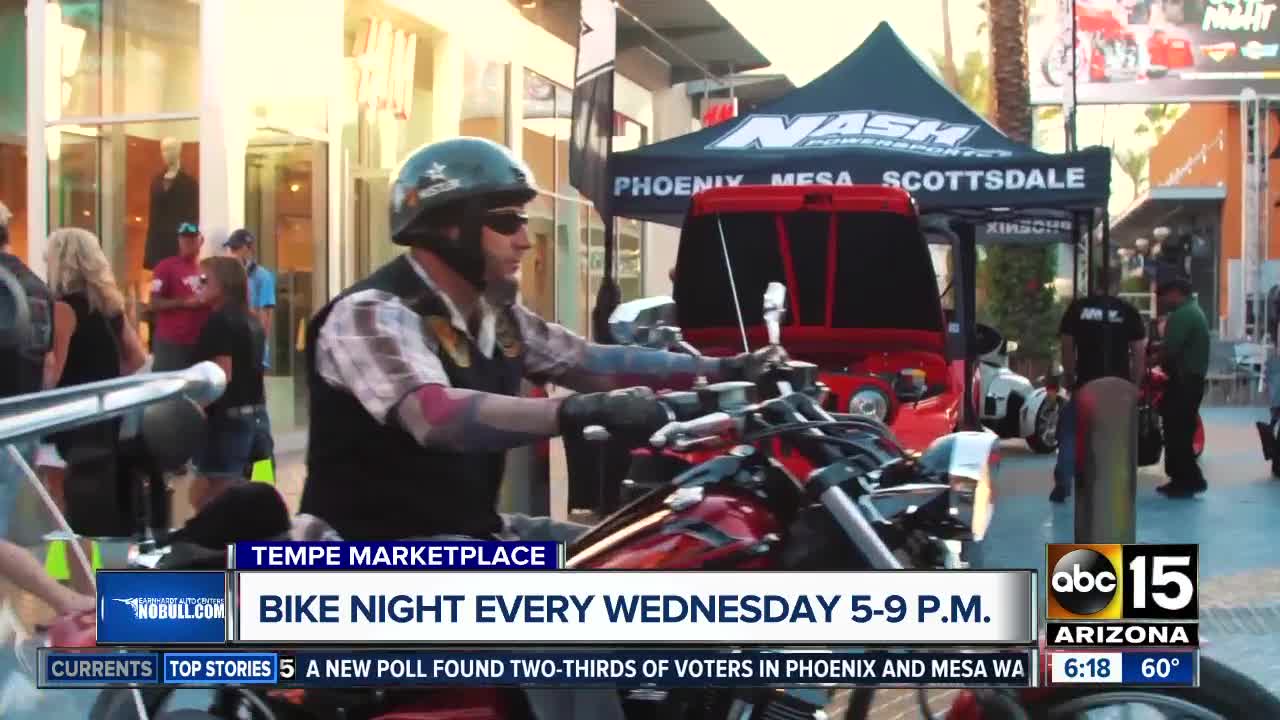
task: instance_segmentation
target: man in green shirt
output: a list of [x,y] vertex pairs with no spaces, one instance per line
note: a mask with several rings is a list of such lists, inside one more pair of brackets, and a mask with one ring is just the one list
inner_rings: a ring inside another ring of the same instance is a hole
[[1165,468],[1170,481],[1156,489],[1170,498],[1188,498],[1208,488],[1193,451],[1193,441],[1209,363],[1210,341],[1208,323],[1198,302],[1193,298],[1190,282],[1183,278],[1174,278],[1159,283],[1158,299],[1162,310],[1169,312],[1161,352],[1161,365],[1170,378],[1160,408],[1165,434]]

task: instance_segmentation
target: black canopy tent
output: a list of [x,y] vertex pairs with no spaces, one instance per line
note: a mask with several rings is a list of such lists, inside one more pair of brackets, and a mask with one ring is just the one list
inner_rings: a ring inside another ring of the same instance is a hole
[[922,211],[1005,208],[1063,213],[1075,210],[1093,210],[1105,204],[1109,193],[1111,156],[1108,148],[1096,147],[1062,155],[1043,153],[1009,139],[964,103],[914,56],[889,26],[882,22],[858,49],[823,75],[742,117],[700,131],[610,156],[613,211],[618,215],[679,226],[692,194],[708,186],[748,184],[882,184],[902,186],[913,194]]
[[[730,185],[881,184],[901,187],[912,193],[922,214],[945,220],[953,231],[962,289],[957,318],[966,347],[970,347],[974,326],[977,224],[994,219],[1046,218],[1070,221],[1071,232],[1018,237],[1019,244],[1077,242],[1100,220],[1106,261],[1106,207],[1110,192],[1111,152],[1104,146],[1064,154],[1043,153],[1008,138],[965,104],[916,58],[887,23],[881,23],[853,53],[815,80],[735,120],[609,157],[609,171],[614,215],[678,226],[684,221],[691,195],[706,188]],[[976,422],[976,410],[965,405],[970,425]],[[983,233],[986,242],[999,242],[1000,234]]]

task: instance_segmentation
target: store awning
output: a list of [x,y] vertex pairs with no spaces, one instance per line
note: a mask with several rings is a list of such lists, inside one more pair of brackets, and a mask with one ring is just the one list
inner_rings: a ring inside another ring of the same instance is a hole
[[1112,244],[1116,247],[1130,247],[1138,237],[1150,238],[1151,231],[1181,214],[1217,208],[1226,197],[1226,186],[1165,186],[1154,188],[1143,195],[1113,221],[1111,231]]
[[[718,75],[764,68],[770,64],[767,58],[706,0],[621,0],[619,4],[626,12],[617,12],[617,49],[619,53],[635,47],[644,47],[671,66],[671,81],[673,85],[705,78],[706,74],[698,64]],[[527,17],[571,45],[576,45],[579,31],[579,0],[509,0]],[[656,37],[640,23],[661,35],[667,42]],[[640,19],[638,24],[631,16]]]
[[795,85],[784,74],[758,73],[742,73],[720,78],[689,82],[686,86],[688,95],[695,98],[700,98],[707,93],[722,99],[731,91],[738,100],[740,108],[744,111],[749,111],[759,104],[777,99],[795,89]]

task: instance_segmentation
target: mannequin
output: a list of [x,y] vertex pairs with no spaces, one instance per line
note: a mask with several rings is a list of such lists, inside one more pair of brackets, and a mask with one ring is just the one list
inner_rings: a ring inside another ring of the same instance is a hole
[[161,140],[160,149],[165,168],[152,182],[150,196],[150,206],[143,266],[146,270],[152,270],[160,260],[177,254],[177,227],[184,222],[198,223],[198,211],[199,197],[197,181],[181,168],[181,141],[168,137]]

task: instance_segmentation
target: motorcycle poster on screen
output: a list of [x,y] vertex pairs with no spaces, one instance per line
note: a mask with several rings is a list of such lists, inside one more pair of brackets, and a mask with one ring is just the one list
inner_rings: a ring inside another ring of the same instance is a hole
[[1069,97],[1074,69],[1077,104],[1125,103],[1155,103],[1238,99],[1245,88],[1251,88],[1263,97],[1280,95],[1280,0],[1053,0],[1039,3],[1032,11],[1028,36],[1031,65],[1031,91],[1033,104],[1060,104]]

